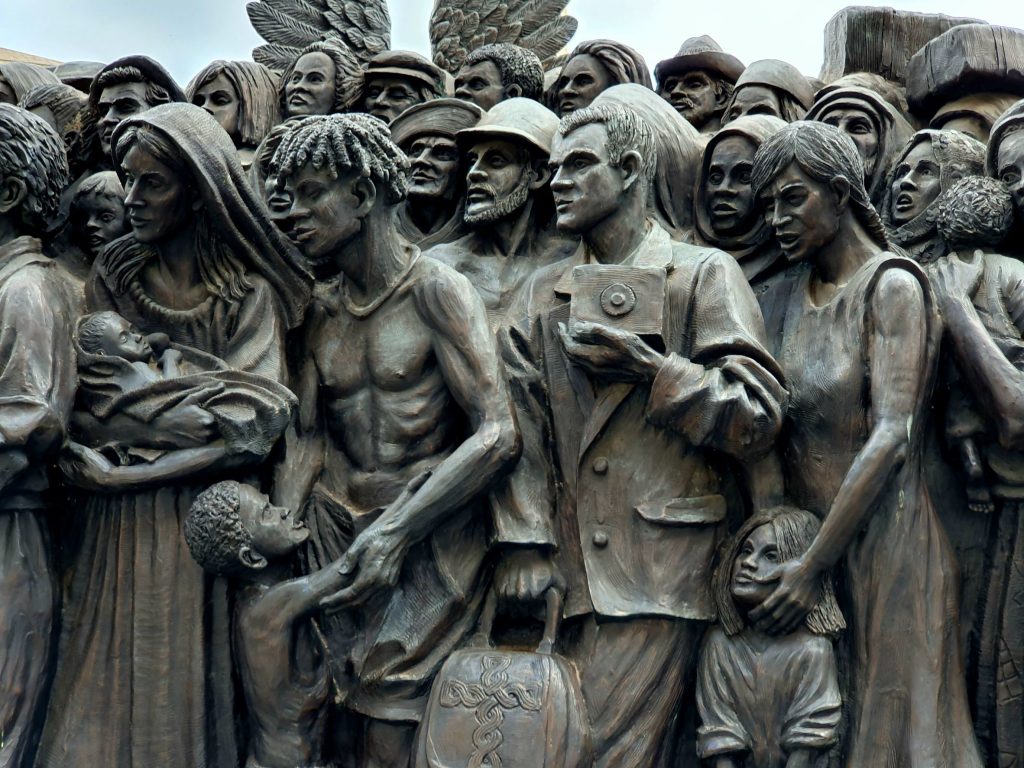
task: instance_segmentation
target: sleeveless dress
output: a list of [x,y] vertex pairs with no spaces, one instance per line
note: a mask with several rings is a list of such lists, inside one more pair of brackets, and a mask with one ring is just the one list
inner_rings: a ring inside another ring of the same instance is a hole
[[892,269],[905,270],[921,282],[927,306],[926,316],[918,319],[928,342],[917,367],[918,379],[924,381],[908,427],[910,442],[905,464],[888,479],[865,523],[849,544],[844,561],[844,610],[848,626],[851,678],[845,697],[850,717],[845,749],[849,768],[980,768],[981,762],[971,723],[957,627],[959,576],[955,558],[929,496],[920,459],[939,346],[940,326],[924,273],[911,260],[885,253],[869,260],[829,302],[817,307],[809,297],[810,266],[794,271],[776,339],[776,352],[786,374],[790,400],[782,441],[788,493],[795,503],[824,518],[872,430],[871,397],[872,296],[882,273]]

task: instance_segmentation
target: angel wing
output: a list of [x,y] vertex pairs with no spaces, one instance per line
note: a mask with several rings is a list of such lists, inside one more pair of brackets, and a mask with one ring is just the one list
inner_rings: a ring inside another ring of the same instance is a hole
[[575,18],[564,13],[571,0],[436,0],[431,19],[431,40],[434,63],[452,74],[456,73],[472,50],[491,43],[511,43],[533,51],[549,69],[559,63],[558,54],[575,34],[578,24]]
[[375,55],[390,48],[391,21],[386,0],[255,0],[246,4],[246,9],[253,27],[268,44],[253,49],[253,59],[277,71],[285,70],[301,49],[318,40],[333,39],[347,46],[361,62],[366,62]]

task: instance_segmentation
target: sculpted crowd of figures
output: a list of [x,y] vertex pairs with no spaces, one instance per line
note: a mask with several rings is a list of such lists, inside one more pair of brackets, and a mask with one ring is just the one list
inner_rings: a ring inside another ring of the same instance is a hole
[[355,23],[387,21],[380,3],[294,6],[317,40],[281,46],[260,2],[249,10],[269,42],[252,61],[213,61],[182,89],[158,62],[137,54],[105,64],[0,65],[0,767],[180,768],[688,768],[1013,768],[1024,764],[1024,99],[1024,31],[885,9],[847,8],[827,28],[824,83],[777,59],[745,64],[701,34],[652,69],[632,47],[609,39],[583,42],[554,57],[576,26],[560,9],[542,26],[535,2],[491,8],[515,33],[483,34],[452,8],[435,10],[435,58],[389,49],[386,34]]

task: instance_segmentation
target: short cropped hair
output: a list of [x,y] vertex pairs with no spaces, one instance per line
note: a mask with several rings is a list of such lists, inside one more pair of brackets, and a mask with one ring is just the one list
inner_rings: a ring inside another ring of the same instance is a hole
[[638,114],[623,107],[606,104],[593,104],[587,107],[577,110],[562,118],[558,130],[559,135],[563,137],[587,125],[594,124],[605,125],[608,137],[607,147],[612,167],[619,167],[626,152],[637,151],[642,158],[641,176],[648,183],[652,182],[657,166],[657,157],[653,132],[649,126]]
[[41,235],[46,233],[58,215],[61,196],[69,181],[69,172],[64,144],[52,127],[44,120],[22,108],[0,103],[0,178],[13,178],[22,181],[26,188],[26,196],[16,214],[27,234]]
[[244,568],[238,554],[243,546],[251,546],[252,540],[241,519],[240,512],[240,492],[239,483],[235,481],[221,481],[199,494],[193,502],[183,526],[183,533],[193,559],[206,571],[214,574],[230,576],[242,572]]
[[327,169],[334,178],[351,173],[369,179],[380,189],[384,190],[387,202],[393,206],[404,200],[408,190],[408,178],[410,163],[404,151],[392,142],[387,126],[380,119],[364,114],[309,116],[294,121],[294,127],[283,136],[271,162],[271,171],[283,179],[293,175],[308,164],[319,170]]
[[153,107],[173,101],[171,94],[162,86],[147,78],[139,68],[132,66],[123,66],[110,69],[100,74],[93,89],[99,95],[103,89],[113,86],[131,83],[141,83],[146,86],[144,97],[148,105]]
[[512,85],[519,85],[522,97],[537,100],[541,99],[544,86],[544,69],[539,57],[531,51],[516,45],[505,43],[495,43],[475,49],[466,58],[464,66],[470,66],[486,61],[493,62],[499,72],[502,84],[506,88]]

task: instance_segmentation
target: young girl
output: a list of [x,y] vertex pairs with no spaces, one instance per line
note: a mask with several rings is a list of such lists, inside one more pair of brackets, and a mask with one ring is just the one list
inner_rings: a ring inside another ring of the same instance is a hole
[[829,577],[822,577],[818,602],[799,629],[786,636],[769,636],[748,625],[746,614],[770,595],[777,579],[775,571],[778,564],[804,554],[821,525],[811,513],[791,507],[775,507],[752,516],[723,546],[713,582],[721,622],[706,637],[700,659],[697,694],[702,723],[698,733],[698,754],[716,768],[811,768],[836,744],[841,702],[831,639],[845,627]]

